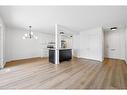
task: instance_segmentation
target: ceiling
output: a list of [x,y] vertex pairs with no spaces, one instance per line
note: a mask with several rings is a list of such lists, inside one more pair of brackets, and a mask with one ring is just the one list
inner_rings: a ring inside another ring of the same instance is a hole
[[71,31],[76,32],[77,32],[91,28],[93,28],[99,26],[106,26],[122,25],[126,25],[127,19],[127,7],[123,6],[0,6],[0,15],[8,28],[24,29],[27,28],[30,24],[33,28],[33,30],[37,30],[43,32],[51,33],[55,31],[55,24],[59,24],[62,25]]

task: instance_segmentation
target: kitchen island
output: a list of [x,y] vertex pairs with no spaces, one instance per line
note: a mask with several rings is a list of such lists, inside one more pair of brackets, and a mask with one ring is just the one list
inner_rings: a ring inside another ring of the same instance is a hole
[[[59,49],[59,62],[66,61],[68,61],[72,59],[72,49],[62,48],[63,49]],[[54,63],[55,63],[55,49],[49,49],[49,62]]]

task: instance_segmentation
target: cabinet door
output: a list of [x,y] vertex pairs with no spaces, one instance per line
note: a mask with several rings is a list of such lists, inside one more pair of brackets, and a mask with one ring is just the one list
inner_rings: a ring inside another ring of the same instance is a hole
[[66,54],[65,50],[60,50],[59,54],[59,58],[60,62],[63,61],[67,60],[66,59]]
[[49,62],[55,63],[55,50],[49,50]]
[[62,61],[66,61],[71,59],[72,57],[72,50],[70,49],[66,49],[68,50],[60,50],[60,55],[59,53],[60,61],[61,62]]
[[70,60],[72,57],[72,51],[73,50],[69,49],[66,51],[66,60]]

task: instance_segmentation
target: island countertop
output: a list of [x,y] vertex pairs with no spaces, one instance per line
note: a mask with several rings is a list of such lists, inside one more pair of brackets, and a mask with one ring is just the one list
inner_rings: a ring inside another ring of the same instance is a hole
[[[57,50],[65,50],[70,49],[72,48],[60,48]],[[54,48],[52,49],[48,49],[51,50],[56,50]]]

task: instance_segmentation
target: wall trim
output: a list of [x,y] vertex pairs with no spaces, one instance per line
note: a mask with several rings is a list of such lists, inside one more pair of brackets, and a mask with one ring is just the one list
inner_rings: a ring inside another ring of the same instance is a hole
[[92,58],[86,57],[80,57],[82,56],[76,58],[81,58],[85,59],[92,60],[100,62],[103,62],[103,60],[99,59]]
[[7,61],[6,64],[10,62],[20,61],[27,60],[36,59],[45,58],[49,58],[47,57],[33,57],[29,58],[26,58],[13,60]]

